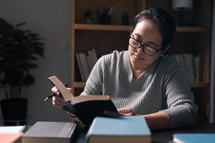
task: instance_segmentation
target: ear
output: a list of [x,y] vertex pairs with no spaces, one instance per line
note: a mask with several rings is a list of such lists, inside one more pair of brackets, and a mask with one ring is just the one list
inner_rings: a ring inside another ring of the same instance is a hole
[[171,45],[168,45],[164,51],[162,51],[162,54],[164,54],[167,50],[171,48]]

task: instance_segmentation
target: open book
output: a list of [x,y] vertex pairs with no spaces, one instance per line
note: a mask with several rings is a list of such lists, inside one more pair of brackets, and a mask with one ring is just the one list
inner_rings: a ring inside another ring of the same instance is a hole
[[66,89],[66,88],[62,82],[55,76],[52,76],[48,78],[58,89],[62,95],[65,101],[66,106],[63,107],[63,109],[74,114],[86,125],[88,125],[92,123],[93,119],[97,116],[102,116],[105,110],[117,112],[117,110],[115,106],[108,95],[94,95],[78,96],[74,97],[70,91]]

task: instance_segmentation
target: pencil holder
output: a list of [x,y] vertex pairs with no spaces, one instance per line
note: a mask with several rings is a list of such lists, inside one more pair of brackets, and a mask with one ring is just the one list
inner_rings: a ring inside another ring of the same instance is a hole
[[100,24],[109,25],[111,24],[111,15],[101,15],[100,18]]

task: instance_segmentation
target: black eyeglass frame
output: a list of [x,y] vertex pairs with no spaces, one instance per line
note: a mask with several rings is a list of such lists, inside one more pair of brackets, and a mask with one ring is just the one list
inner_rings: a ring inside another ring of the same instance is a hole
[[[133,48],[138,49],[142,47],[143,47],[142,51],[146,54],[150,56],[154,56],[155,54],[161,50],[162,50],[162,48],[158,49],[158,50],[150,46],[142,44],[142,43],[133,37],[131,36],[129,36],[129,41],[130,39],[131,38],[140,44],[138,48],[137,46],[137,48],[132,46],[133,45],[130,45],[130,42],[128,42],[130,46]],[[155,53],[152,55],[149,54],[144,51],[145,47],[146,46],[147,46],[155,50]]]

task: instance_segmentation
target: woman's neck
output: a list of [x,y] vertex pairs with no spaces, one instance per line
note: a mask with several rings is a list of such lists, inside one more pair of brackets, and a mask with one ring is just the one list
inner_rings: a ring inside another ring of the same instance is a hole
[[131,64],[132,74],[133,72],[133,77],[136,79],[140,77],[145,71],[147,67],[142,66],[140,67],[141,66],[136,66]]

